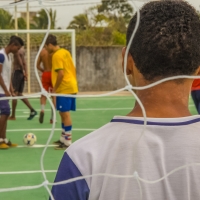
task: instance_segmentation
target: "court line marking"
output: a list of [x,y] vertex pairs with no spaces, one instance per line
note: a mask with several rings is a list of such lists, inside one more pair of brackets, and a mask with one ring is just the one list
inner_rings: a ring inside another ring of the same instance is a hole
[[[79,109],[75,110],[78,111],[94,111],[92,110],[97,111],[112,110],[126,110],[133,109],[133,107],[128,107],[124,108],[93,108]],[[26,109],[17,109],[17,111],[23,111],[23,113],[27,114],[31,114],[29,113],[31,112]],[[52,111],[50,110],[52,109],[45,109],[45,113],[47,111],[48,112]],[[37,109],[36,109],[36,111],[41,111]]]
[[[27,118],[29,116],[25,115],[20,115],[22,116],[16,116],[16,118]],[[35,116],[34,118],[39,118],[39,116]],[[28,112],[27,111],[27,113],[28,113]]]
[[[35,170],[31,171],[19,171],[5,172],[0,172],[0,175],[4,175],[15,174],[27,174],[38,173],[42,173],[42,171],[40,170]],[[56,170],[44,170],[45,173],[55,173],[58,171]]]
[[[127,109],[133,109],[133,107],[125,107],[123,108],[87,108],[83,109],[85,108],[81,109],[77,109],[77,111],[90,111],[94,110],[95,111],[100,110],[98,111],[111,110],[127,110],[125,109],[129,110]],[[17,109],[17,111],[23,111],[23,113],[28,114],[31,112],[26,109]],[[189,107],[193,107],[195,105],[193,104],[189,104]],[[48,112],[52,110],[50,109],[45,109],[45,111],[47,111]],[[36,111],[40,111],[40,109],[36,109]]]
[[[33,146],[21,145],[17,146],[17,148],[44,148],[46,145],[42,144],[34,144]],[[57,145],[51,144],[53,145],[47,145],[49,147],[55,147],[59,145]]]
[[[7,132],[11,132],[26,131],[26,132],[29,131],[27,132],[34,131],[50,131],[53,129],[51,128],[44,128],[40,129],[8,129]],[[72,130],[77,131],[93,131],[97,129],[81,129],[75,128]],[[61,128],[56,128],[55,131],[61,131]]]
[[[112,98],[102,97],[79,97],[75,99],[81,99],[81,102],[83,100],[87,100],[85,101],[90,100],[88,101],[93,100],[124,100],[122,99],[131,100],[131,99],[135,100],[134,96],[130,96],[132,95],[126,97],[120,96],[118,98],[114,97],[113,98],[111,97]],[[39,101],[41,100],[38,98],[32,98],[31,101],[34,101],[32,100],[37,101],[35,100]]]
[[[79,97],[75,99],[78,99],[84,100],[88,101],[86,100],[118,100],[125,99],[129,100],[131,99],[135,100],[134,96],[130,95],[126,96],[119,96],[115,97],[111,96],[105,97],[81,97],[83,98]],[[40,101],[40,96],[35,97],[37,98],[33,98],[30,100],[35,101]],[[193,100],[191,96],[189,96],[189,100]]]

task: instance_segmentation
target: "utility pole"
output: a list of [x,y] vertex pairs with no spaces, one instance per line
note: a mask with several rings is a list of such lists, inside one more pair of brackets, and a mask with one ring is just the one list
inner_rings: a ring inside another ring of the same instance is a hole
[[[27,33],[27,63],[28,79],[28,93],[31,93],[31,89],[30,82],[31,81],[30,78],[30,33]],[[31,29],[30,28],[30,23],[29,8],[29,3],[27,0],[26,9],[26,18],[27,30]]]
[[[17,6],[15,5],[15,30],[18,30],[18,25],[17,12]],[[15,0],[15,4],[17,2],[17,0]],[[17,33],[16,34],[17,36]]]

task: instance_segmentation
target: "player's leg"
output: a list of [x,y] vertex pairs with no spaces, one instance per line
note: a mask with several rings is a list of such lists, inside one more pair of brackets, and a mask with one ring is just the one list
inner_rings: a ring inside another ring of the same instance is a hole
[[[52,103],[53,101],[54,108],[56,108],[56,97],[54,95],[52,98]],[[54,123],[53,122],[53,109],[51,107],[51,113],[50,124]]]
[[58,150],[61,149],[65,149],[71,145],[72,141],[72,123],[70,115],[70,112],[59,112],[61,117],[62,127],[62,133],[60,137],[60,141],[61,143],[58,147],[54,148]]
[[0,119],[0,149],[8,149],[9,147],[5,142],[6,135],[6,131],[7,123],[8,115],[1,114]]
[[[34,118],[37,113],[31,105],[28,99],[26,97],[25,99],[21,99],[24,104],[29,108],[30,112],[30,114],[28,118],[26,119],[29,120],[30,120]],[[21,70],[20,79],[20,84],[18,92],[18,96],[23,96],[24,85],[25,83],[25,78],[23,73]]]
[[39,118],[39,122],[42,123],[43,123],[44,118],[44,114],[46,102],[46,97],[43,95],[41,95],[40,101],[41,109]]
[[[56,97],[55,96],[56,101],[56,105],[55,105],[57,110],[60,111],[62,109],[62,105],[64,102],[63,101],[63,97],[58,97],[60,96]],[[63,144],[62,139],[63,141],[62,134],[64,134],[65,130],[64,129],[64,124],[62,122],[62,118],[60,115],[61,119],[61,129],[62,127],[61,131],[62,129],[60,139],[54,142],[53,143],[57,145],[59,145]]]
[[[22,102],[29,108],[30,112],[30,114],[28,118],[26,119],[29,120],[30,120],[34,118],[35,116],[36,114],[37,116],[37,113],[31,105],[28,99],[26,98],[21,100],[23,101]],[[18,96],[23,96],[23,94],[21,93],[19,93]]]
[[199,115],[200,113],[200,90],[196,90],[196,105],[198,113]]
[[[20,77],[19,70],[14,70],[12,77],[12,83],[15,95],[18,96],[18,92],[20,87],[20,79],[19,81]],[[9,116],[9,120],[16,120],[16,116],[15,113],[16,115],[17,100],[18,99],[14,99],[13,101],[12,99],[12,112],[10,118]]]
[[[44,114],[46,102],[46,97],[43,95],[41,95],[40,102],[41,110],[40,111],[39,122],[42,123],[43,123],[44,118]],[[48,87],[46,87],[46,72],[43,72],[42,75],[41,80],[43,88],[47,91],[48,91]]]
[[[10,114],[10,110],[9,101],[7,100],[4,100],[0,101],[0,114],[1,112],[0,117],[0,149],[6,149],[10,147],[14,147],[18,145],[14,144],[12,144],[6,137],[7,121]],[[0,95],[0,97],[4,97],[4,95]]]
[[[11,117],[10,115],[9,120],[16,120],[16,111],[17,103],[17,99],[13,99],[12,102],[12,108]],[[15,92],[15,95],[18,96],[18,92]]]
[[191,95],[195,106],[199,114],[198,108],[199,109],[200,109],[199,106],[199,101],[197,95],[197,90],[195,90],[191,92]]
[[[44,75],[43,84],[43,86],[47,92],[51,93],[52,91],[53,86],[52,85],[51,75],[51,71],[46,71]],[[51,111],[50,124],[54,123],[53,122],[53,110],[51,107]],[[55,101],[56,97],[52,97],[52,101],[54,105],[54,109],[56,107],[55,105]]]
[[[52,85],[51,76],[51,72],[49,71],[45,71],[47,72],[43,72],[42,77],[42,85],[45,90],[50,93],[51,93],[53,87]],[[43,123],[44,114],[46,102],[46,98],[45,96],[41,96],[41,110],[39,120],[40,123]],[[52,125],[53,121],[53,111],[51,107],[51,113],[50,122]],[[55,104],[55,97],[52,97],[52,102],[53,100],[54,107],[56,107]]]
[[[9,115],[2,115],[3,120],[2,118],[2,120],[3,122],[0,122],[0,127],[2,123],[2,125],[3,125],[1,130],[0,131],[2,133],[2,137],[0,137],[1,138],[4,138],[3,140],[5,141],[1,144],[1,142],[0,143],[0,150],[1,148],[5,149],[3,148],[15,147],[18,145],[11,142],[11,141],[6,138],[7,123]],[[0,141],[2,140],[0,139]],[[1,118],[0,120],[1,121]]]
[[69,111],[71,110],[75,111],[76,109],[76,105],[75,98],[65,97],[57,97],[56,100],[56,106],[58,111],[59,109],[61,118],[62,126],[62,133],[60,137],[60,140],[61,144],[57,147],[54,149],[64,149],[71,145],[72,139],[72,122],[71,118],[70,113]]

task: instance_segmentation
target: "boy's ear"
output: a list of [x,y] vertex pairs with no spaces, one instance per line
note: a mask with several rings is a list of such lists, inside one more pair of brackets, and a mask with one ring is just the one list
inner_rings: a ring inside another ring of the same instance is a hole
[[197,75],[200,76],[200,65],[197,70]]
[[[131,75],[133,72],[133,60],[131,55],[130,54],[129,52],[128,54],[127,60],[126,73],[127,75]],[[124,73],[124,61],[125,59],[126,47],[123,47],[122,50],[122,69]]]

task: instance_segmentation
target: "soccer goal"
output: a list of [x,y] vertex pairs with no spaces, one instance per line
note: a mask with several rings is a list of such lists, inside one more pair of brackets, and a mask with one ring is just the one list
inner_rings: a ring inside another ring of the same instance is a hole
[[[34,66],[34,62],[40,46],[42,42],[47,31],[48,30],[0,30],[0,48],[3,48],[8,44],[10,36],[15,35],[16,35],[22,38],[25,44],[24,49],[25,47],[26,53],[26,58],[28,73],[28,80],[26,85],[24,89],[24,93],[32,93],[39,92],[40,88],[35,75]],[[55,30],[54,28],[54,30],[50,30],[50,33],[56,35],[58,43],[59,46],[68,50],[72,55],[72,57],[74,61],[75,64],[76,62],[76,53],[75,34],[75,30],[71,29],[62,30],[60,29]]]

